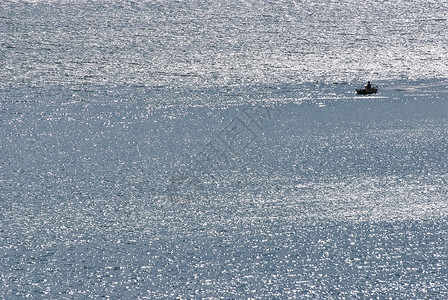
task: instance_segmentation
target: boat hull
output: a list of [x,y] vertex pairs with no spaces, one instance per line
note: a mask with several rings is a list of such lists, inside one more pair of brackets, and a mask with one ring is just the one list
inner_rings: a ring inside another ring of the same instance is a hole
[[365,95],[368,94],[376,94],[378,91],[378,87],[371,87],[373,88],[356,89],[357,94]]

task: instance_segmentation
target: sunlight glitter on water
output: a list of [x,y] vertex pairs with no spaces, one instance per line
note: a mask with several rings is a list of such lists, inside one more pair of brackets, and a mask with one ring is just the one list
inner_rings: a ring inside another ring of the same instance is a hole
[[[434,78],[447,78],[446,18],[447,4],[439,1],[389,2],[381,2],[373,6],[347,0],[340,2],[326,1],[314,4],[306,2],[293,4],[289,2],[265,3],[225,1],[204,6],[199,3],[181,2],[153,3],[149,2],[136,3],[116,1],[86,3],[75,1],[60,4],[46,1],[27,2],[7,2],[3,4],[7,34],[4,41],[5,51],[4,86],[15,86],[21,82],[39,86],[50,84],[79,85],[194,86],[222,86],[255,83],[306,82],[318,80],[327,82],[342,81],[354,82],[368,78],[375,80]],[[14,66],[18,61],[21,65],[19,73]]]
[[[420,298],[443,299],[448,297],[447,167],[447,74],[446,3],[442,1],[387,2],[325,1],[320,2],[256,1],[204,3],[200,1],[34,1],[1,1],[0,34],[3,67],[0,72],[0,298],[126,299],[201,298]],[[381,87],[377,95],[359,96],[354,91],[369,79]]]

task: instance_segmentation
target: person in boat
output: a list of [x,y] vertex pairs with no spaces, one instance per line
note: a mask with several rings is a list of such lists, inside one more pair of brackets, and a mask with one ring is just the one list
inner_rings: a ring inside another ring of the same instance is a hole
[[364,87],[367,89],[371,89],[372,87],[370,81],[368,81],[366,86]]

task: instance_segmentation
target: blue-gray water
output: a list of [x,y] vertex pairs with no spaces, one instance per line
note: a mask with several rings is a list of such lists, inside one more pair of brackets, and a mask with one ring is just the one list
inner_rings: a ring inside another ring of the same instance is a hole
[[[308,298],[351,299],[355,298],[448,299],[448,46],[447,1],[296,1],[222,1],[213,3],[197,1],[34,1],[1,1],[0,12],[0,299],[77,299],[102,298],[123,299],[258,299]],[[356,96],[354,90],[369,80],[381,87],[377,96]]]

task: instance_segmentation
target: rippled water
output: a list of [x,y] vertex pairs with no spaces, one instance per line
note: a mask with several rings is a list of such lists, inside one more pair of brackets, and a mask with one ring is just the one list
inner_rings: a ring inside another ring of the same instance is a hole
[[[120,299],[197,298],[389,298],[446,299],[448,295],[448,136],[448,46],[446,33],[448,5],[447,1],[377,1],[361,3],[353,1],[209,2],[191,1],[2,1],[0,10],[0,298],[86,299],[103,297]],[[380,86],[379,94],[357,97],[353,91],[368,80]]]
[[406,78],[414,79],[447,77],[448,53],[446,32],[448,5],[445,1],[380,1],[362,2],[347,0],[343,1],[305,1],[247,2],[223,1],[212,3],[197,1],[170,1],[164,2],[130,1],[2,1],[2,47],[6,63],[2,70],[2,85],[15,86],[21,83],[32,85],[86,85],[209,86],[236,84],[302,82],[318,80],[328,82],[389,79]]

